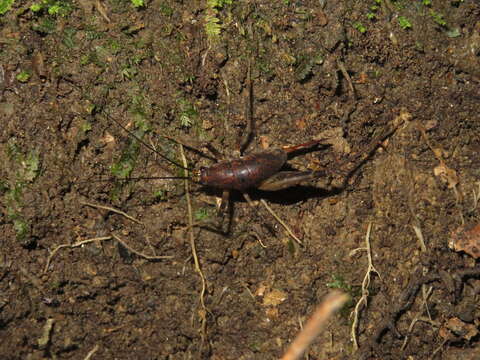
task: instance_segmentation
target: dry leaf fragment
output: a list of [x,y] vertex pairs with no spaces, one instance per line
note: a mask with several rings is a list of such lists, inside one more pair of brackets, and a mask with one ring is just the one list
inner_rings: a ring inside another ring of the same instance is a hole
[[44,55],[41,51],[37,50],[36,50],[32,58],[32,66],[34,71],[37,75],[38,77],[43,79],[47,77],[47,73],[45,65],[45,59]]
[[448,188],[455,188],[458,184],[459,181],[458,178],[456,171],[450,168],[443,163],[441,163],[441,164],[435,167],[433,171],[435,176],[439,177],[440,179],[446,183],[447,183]]
[[460,320],[459,318],[453,317],[448,320],[445,325],[441,328],[439,332],[440,336],[446,340],[454,340],[463,339],[469,341],[478,334],[478,330],[475,325],[466,323]]
[[453,231],[450,238],[449,243],[449,247],[455,251],[459,252],[462,251],[477,259],[480,257],[480,224],[472,226],[462,226]]
[[266,294],[263,299],[263,305],[266,306],[277,306],[284,302],[287,298],[287,294],[286,293],[282,291],[277,289],[273,289],[273,290]]
[[210,120],[206,118],[204,118],[202,122],[202,128],[205,130],[209,130],[213,128],[214,127],[214,123]]

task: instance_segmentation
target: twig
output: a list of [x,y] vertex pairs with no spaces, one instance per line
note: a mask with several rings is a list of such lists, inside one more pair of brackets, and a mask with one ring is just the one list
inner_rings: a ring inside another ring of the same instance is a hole
[[[191,202],[190,196],[188,175],[189,175],[187,170],[184,170],[185,175],[186,179],[184,179],[185,194],[186,198],[188,215],[189,231],[190,244],[196,272],[198,273],[201,279],[202,288],[200,294],[200,302],[202,310],[200,313],[201,321],[201,329],[202,345],[206,342],[206,328],[207,320],[206,322],[207,309],[205,304],[206,282],[204,275],[201,268],[196,250],[195,239],[194,235],[192,207]],[[184,168],[187,169],[188,165],[187,161],[182,144],[179,144],[181,156]]]
[[367,253],[368,265],[366,273],[362,282],[362,295],[356,305],[353,313],[354,317],[351,329],[351,336],[355,350],[358,350],[357,332],[359,316],[360,311],[362,310],[362,306],[366,308],[368,301],[369,291],[368,289],[371,281],[370,274],[375,273],[380,276],[378,272],[373,265],[371,251],[370,240],[370,236],[372,225],[372,223],[369,223],[365,239],[366,245],[365,249]]
[[448,339],[444,339],[441,344],[437,347],[438,348],[434,350],[430,358],[428,359],[430,360],[434,359],[434,358],[436,355],[444,346],[448,341]]
[[[413,224],[411,225],[414,231],[419,242],[422,253],[427,251],[427,248],[425,244],[423,233],[419,225],[417,224]],[[417,221],[413,221],[416,223],[417,223]]]
[[81,204],[95,208],[98,208],[110,211],[121,215],[134,222],[139,223],[137,224],[143,225],[143,223],[135,218],[120,210],[110,207],[102,205],[99,205],[91,203],[85,202],[81,202]]
[[99,348],[99,346],[97,343],[89,352],[85,357],[84,360],[89,360],[95,353]]
[[101,0],[96,0],[95,3],[95,7],[97,10],[101,15],[107,22],[108,23],[112,22],[111,21],[107,14],[107,13],[103,5],[100,1]]
[[346,294],[337,291],[333,291],[326,296],[322,302],[317,308],[314,313],[307,322],[304,327],[291,344],[284,355],[280,360],[292,360],[299,359],[306,349],[321,332],[326,322],[333,314],[335,312],[341,308],[350,297]]
[[345,79],[346,79],[350,89],[351,93],[352,100],[356,100],[356,94],[354,86],[350,76],[343,63],[341,60],[337,59],[337,65]]
[[475,191],[475,189],[473,189],[473,206],[471,210],[472,212],[475,211],[478,205],[480,198],[480,182],[475,183],[478,185],[478,191]]

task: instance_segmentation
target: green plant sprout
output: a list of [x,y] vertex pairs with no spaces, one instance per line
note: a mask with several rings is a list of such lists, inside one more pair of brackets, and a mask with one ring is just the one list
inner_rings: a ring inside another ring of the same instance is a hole
[[140,8],[145,6],[144,1],[145,0],[130,0],[132,4],[135,8]]
[[206,33],[208,38],[212,39],[217,37],[220,35],[222,27],[221,26],[219,18],[218,18],[214,15],[206,15],[205,20],[205,31]]
[[369,20],[373,20],[376,19],[377,15],[377,11],[378,12],[380,8],[381,0],[375,0],[374,4],[370,6],[369,11],[366,16]]
[[183,98],[182,98],[177,101],[177,102],[179,106],[179,117],[181,125],[182,126],[187,128],[192,126],[194,122],[198,115],[198,113],[193,104],[192,104],[187,100]]
[[28,82],[31,76],[31,75],[28,71],[24,70],[21,71],[21,72],[16,75],[16,78],[19,82],[24,83]]
[[218,16],[221,9],[226,5],[232,5],[234,0],[207,0],[207,6],[205,18],[205,23],[204,25],[206,34],[210,41],[214,41],[217,40],[222,30],[222,25],[220,20]]
[[52,16],[61,16],[66,17],[73,9],[73,8],[70,2],[63,0],[58,1],[54,0],[43,0],[32,4],[29,8],[32,12],[39,14],[44,11],[48,14]]
[[398,21],[401,28],[405,30],[408,29],[412,28],[412,24],[410,22],[406,17],[402,16],[400,16],[399,18],[398,16]]
[[39,3],[35,3],[30,6],[30,10],[33,12],[38,12],[42,9],[42,5]]
[[205,208],[199,208],[199,209],[195,211],[194,216],[195,220],[198,221],[202,221],[206,219],[210,216],[209,211],[209,209]]
[[211,8],[215,8],[220,9],[224,7],[226,5],[231,5],[233,2],[233,0],[207,0],[207,5]]
[[353,27],[361,33],[364,34],[367,30],[365,26],[360,22],[357,22],[353,24]]
[[443,27],[447,27],[447,23],[442,14],[436,12],[432,10],[430,10],[430,14],[434,21],[436,23],[440,26]]
[[160,4],[159,10],[162,15],[169,17],[173,15],[174,11],[174,9],[168,5],[164,3]]
[[160,189],[162,190],[157,190],[153,192],[153,200],[158,201],[164,201],[166,198],[166,190],[164,190]]
[[328,283],[326,283],[327,288],[338,289],[343,290],[348,293],[352,293],[353,289],[351,285],[346,283],[345,279],[340,275],[334,275],[336,274],[332,275],[332,281]]

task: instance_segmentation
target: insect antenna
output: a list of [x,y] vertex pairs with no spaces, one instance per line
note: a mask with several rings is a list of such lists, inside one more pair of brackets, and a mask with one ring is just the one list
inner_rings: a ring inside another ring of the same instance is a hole
[[[107,118],[115,123],[127,133],[147,148],[171,164],[176,166],[184,170],[190,171],[194,171],[193,170],[192,168],[188,168],[177,162],[173,160],[159,152],[152,146],[139,137],[133,132],[127,128],[121,123],[108,114],[109,113],[104,112],[103,114],[105,114]],[[183,177],[176,177],[177,179],[180,178],[185,178]]]
[[158,177],[132,177],[124,178],[112,177],[101,179],[95,179],[86,181],[78,182],[80,184],[84,183],[101,182],[114,182],[112,181],[121,182],[125,182],[137,180],[173,180],[184,179],[191,180],[191,177],[181,176],[160,176]]

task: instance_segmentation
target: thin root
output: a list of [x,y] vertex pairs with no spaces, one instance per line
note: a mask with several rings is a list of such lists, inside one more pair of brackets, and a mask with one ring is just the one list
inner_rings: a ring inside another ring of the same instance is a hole
[[143,223],[137,219],[120,210],[111,207],[85,202],[81,202],[81,204],[95,208],[98,208],[110,211],[121,215],[134,222],[139,223],[137,224],[143,225]]
[[104,241],[111,240],[112,238],[116,240],[120,243],[127,249],[131,252],[135,254],[148,260],[155,260],[170,259],[174,256],[155,256],[147,255],[132,248],[124,241],[114,234],[110,235],[112,236],[98,237],[92,238],[80,241],[73,244],[62,244],[56,247],[50,254],[48,258],[43,272],[46,273],[50,265],[52,259],[60,249],[65,248],[74,248],[90,243],[98,241]]
[[147,260],[155,260],[170,259],[174,257],[172,256],[164,256],[148,255],[138,251],[130,247],[126,242],[121,239],[115,234],[112,233],[112,237],[120,243],[127,249],[131,252]]
[[[185,177],[188,177],[184,180],[185,194],[187,203],[189,230],[189,235],[192,254],[194,261],[195,270],[199,275],[201,279],[201,283],[200,302],[202,308],[199,312],[201,319],[201,329],[202,345],[205,344],[206,338],[206,329],[207,321],[206,316],[208,311],[205,304],[206,282],[204,275],[201,268],[196,250],[195,239],[193,229],[194,225],[193,218],[191,201],[190,196],[188,174],[187,170],[185,170]],[[181,157],[185,169],[189,167],[187,161],[182,144],[179,144]]]
[[50,254],[48,258],[43,272],[45,273],[47,272],[52,259],[59,250],[63,248],[73,248],[89,243],[97,241],[101,241],[110,240],[113,238],[111,236],[107,236],[105,237],[99,237],[88,239],[72,244],[62,244],[56,247]]
[[373,265],[372,258],[370,242],[370,236],[372,225],[372,223],[369,223],[366,234],[365,239],[366,247],[361,249],[366,250],[367,254],[368,261],[368,265],[366,273],[362,282],[362,295],[355,307],[353,314],[353,321],[351,329],[351,337],[355,350],[359,349],[358,348],[358,342],[356,333],[358,328],[359,315],[362,309],[367,306],[367,304],[369,293],[368,289],[370,284],[371,279],[370,274],[373,273],[379,274]]

